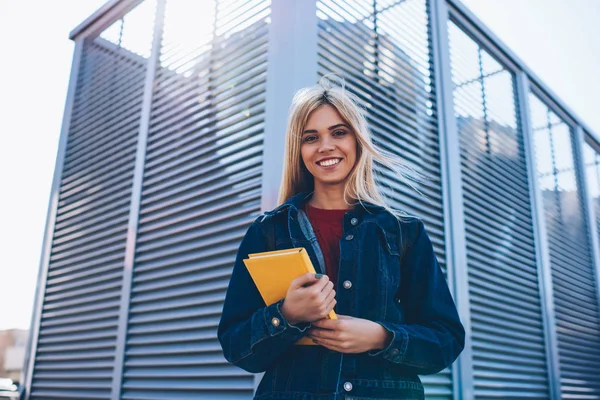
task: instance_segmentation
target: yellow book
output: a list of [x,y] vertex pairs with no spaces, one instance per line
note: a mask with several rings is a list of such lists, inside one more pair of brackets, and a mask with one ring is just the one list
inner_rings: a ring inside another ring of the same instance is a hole
[[[304,248],[294,248],[290,249],[249,254],[247,259],[243,260],[254,282],[266,305],[270,305],[275,303],[284,298],[291,283],[294,279],[306,273],[316,273],[309,256]],[[304,337],[295,344],[308,345],[317,345],[310,338]],[[326,318],[338,319],[335,313],[332,309]]]

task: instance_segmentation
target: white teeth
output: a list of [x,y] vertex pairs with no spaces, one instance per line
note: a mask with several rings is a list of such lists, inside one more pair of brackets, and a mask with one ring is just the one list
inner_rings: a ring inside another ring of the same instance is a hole
[[330,160],[326,160],[319,163],[319,165],[324,166],[329,166],[334,165],[340,162],[340,160],[338,159],[328,159]]

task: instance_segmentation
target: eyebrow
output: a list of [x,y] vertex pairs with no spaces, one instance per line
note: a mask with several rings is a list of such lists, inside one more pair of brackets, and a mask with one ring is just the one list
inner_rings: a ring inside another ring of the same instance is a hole
[[[340,127],[344,127],[348,129],[350,129],[346,124],[342,123],[341,123],[329,127],[328,130],[330,131]],[[306,130],[302,133],[304,134],[313,133],[318,133],[318,131],[316,130]]]

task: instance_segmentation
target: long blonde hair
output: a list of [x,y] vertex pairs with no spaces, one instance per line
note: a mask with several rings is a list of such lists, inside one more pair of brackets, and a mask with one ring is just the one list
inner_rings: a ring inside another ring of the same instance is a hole
[[[302,134],[311,112],[324,105],[332,105],[354,132],[357,143],[357,156],[355,165],[347,177],[344,193],[344,199],[347,204],[352,206],[363,201],[383,207],[398,217],[407,216],[404,212],[390,207],[376,183],[373,162],[375,160],[395,171],[402,180],[420,181],[421,176],[406,166],[395,156],[382,150],[373,144],[364,111],[359,105],[360,101],[356,96],[345,89],[344,81],[335,74],[329,74],[322,77],[318,84],[300,89],[294,96],[290,107],[287,126],[283,171],[278,200],[279,205],[300,192],[314,192],[314,178],[304,165],[301,155]],[[340,84],[336,86],[332,85],[331,78],[336,78]]]

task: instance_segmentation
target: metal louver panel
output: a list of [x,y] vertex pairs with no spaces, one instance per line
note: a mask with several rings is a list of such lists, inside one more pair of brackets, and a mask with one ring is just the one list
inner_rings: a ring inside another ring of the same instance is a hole
[[261,175],[266,78],[267,38],[270,1],[253,1],[191,2],[183,0],[167,0],[163,35],[153,97],[132,284],[122,392],[122,399],[229,399],[252,398],[254,376],[227,363],[222,354],[216,333],[226,289],[238,246],[249,224],[260,213]]
[[600,398],[600,315],[598,307],[598,294],[596,290],[594,269],[586,223],[583,211],[583,202],[575,170],[575,161],[572,144],[572,133],[568,125],[534,94],[530,94],[530,105],[535,143],[538,179],[542,194],[544,205],[546,229],[548,237],[553,286],[555,295],[554,302],[560,371],[560,382],[562,398],[571,399],[583,399]]
[[595,219],[595,226],[591,228],[596,230],[600,239],[600,152],[586,142],[583,147],[583,154],[586,171],[586,176],[587,180],[586,185],[593,203],[591,205]]
[[450,21],[449,35],[456,123],[459,131],[463,184],[472,337],[474,394],[476,399],[495,398],[548,398],[549,392],[542,312],[535,255],[532,215],[522,130],[516,115],[514,76],[458,27]]
[[[427,181],[413,185],[426,196],[420,195],[408,185],[386,169],[378,168],[379,180],[386,188],[385,193],[394,208],[403,210],[423,219],[434,245],[438,259],[444,270],[446,261],[440,163],[440,154],[430,49],[429,24],[427,4],[424,0],[378,0],[371,2],[353,0],[319,0],[317,4],[318,29],[318,72],[320,76],[334,72],[344,77],[348,89],[357,95],[368,109],[368,119],[376,144],[399,157],[407,165],[424,176]],[[439,374],[422,377],[428,399],[452,399],[452,386],[450,370],[445,370]]]
[[[120,299],[122,273],[136,143],[139,127],[147,54],[151,42],[152,20],[140,25],[147,12],[143,3],[97,37],[85,40],[79,72],[77,84],[60,187],[60,192],[49,263],[33,375],[30,399],[106,399],[110,398]],[[137,43],[130,46],[131,25],[135,26]],[[138,52],[142,38],[147,46]]]

